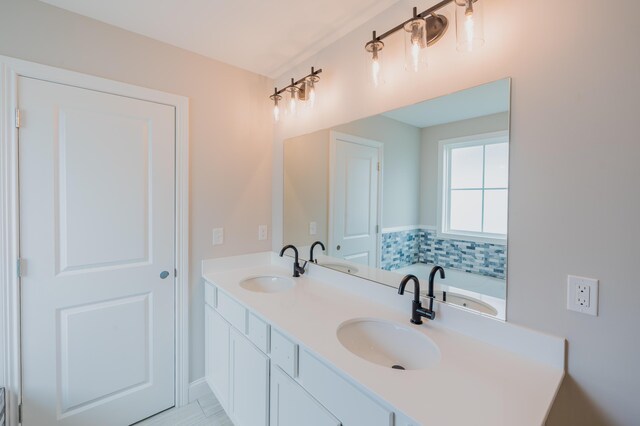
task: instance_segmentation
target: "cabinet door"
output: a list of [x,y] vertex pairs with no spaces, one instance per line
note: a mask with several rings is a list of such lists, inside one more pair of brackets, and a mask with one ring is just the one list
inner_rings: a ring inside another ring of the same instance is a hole
[[292,379],[277,366],[272,365],[271,370],[271,391],[270,412],[271,426],[340,426],[340,422],[334,417],[322,406],[305,391],[301,386]]
[[206,354],[205,362],[206,378],[208,383],[223,407],[228,408],[230,380],[229,370],[230,326],[223,318],[207,305],[205,305],[205,319],[206,323],[205,330],[206,340],[205,344]]
[[239,426],[268,426],[269,379],[269,358],[256,347],[244,336],[232,328],[231,333],[231,403],[232,416]]

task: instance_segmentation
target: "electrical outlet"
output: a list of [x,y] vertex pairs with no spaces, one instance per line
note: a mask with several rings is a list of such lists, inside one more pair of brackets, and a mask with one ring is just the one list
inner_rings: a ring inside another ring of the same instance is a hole
[[224,232],[223,228],[214,228],[213,231],[213,239],[212,243],[214,246],[218,245],[222,245],[224,242]]
[[567,309],[595,316],[598,316],[597,306],[598,308],[598,280],[594,279],[569,275],[567,282]]
[[317,222],[313,221],[309,223],[309,235],[316,235],[317,233]]
[[267,240],[268,236],[268,229],[267,225],[259,225],[258,230],[258,240],[262,241],[263,240]]

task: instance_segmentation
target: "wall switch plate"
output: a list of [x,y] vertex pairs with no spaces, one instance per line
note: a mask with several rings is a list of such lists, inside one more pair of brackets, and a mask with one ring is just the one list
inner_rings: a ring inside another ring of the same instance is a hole
[[213,231],[213,240],[212,242],[214,246],[223,244],[224,242],[224,232],[223,228],[214,228]]
[[263,240],[267,240],[268,236],[268,229],[267,225],[259,225],[258,230],[258,240],[262,241]]
[[309,223],[309,235],[316,235],[317,233],[317,222],[313,221]]
[[570,310],[595,316],[598,316],[598,280],[594,279],[569,275],[567,282],[567,309]]

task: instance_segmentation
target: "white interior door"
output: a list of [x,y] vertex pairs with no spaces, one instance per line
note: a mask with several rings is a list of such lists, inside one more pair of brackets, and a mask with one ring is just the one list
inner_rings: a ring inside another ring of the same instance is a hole
[[331,214],[332,239],[329,250],[331,256],[374,267],[376,266],[378,240],[377,237],[378,225],[379,173],[379,147],[362,144],[359,139],[350,137],[346,135],[334,135],[332,151],[332,180],[331,189],[332,193]]
[[174,405],[174,230],[175,108],[170,106],[28,78],[20,77],[18,84],[18,100],[23,120],[19,130],[20,204],[20,250],[26,266],[22,280],[22,310],[23,424],[28,426],[45,425],[128,425]]

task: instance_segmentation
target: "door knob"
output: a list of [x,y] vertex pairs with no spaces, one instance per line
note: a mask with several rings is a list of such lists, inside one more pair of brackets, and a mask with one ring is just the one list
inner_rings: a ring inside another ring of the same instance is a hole
[[341,246],[339,245],[337,245],[336,249],[339,250],[341,249]]
[[167,271],[162,271],[160,274],[160,278],[162,279],[166,279],[169,275],[169,272]]

